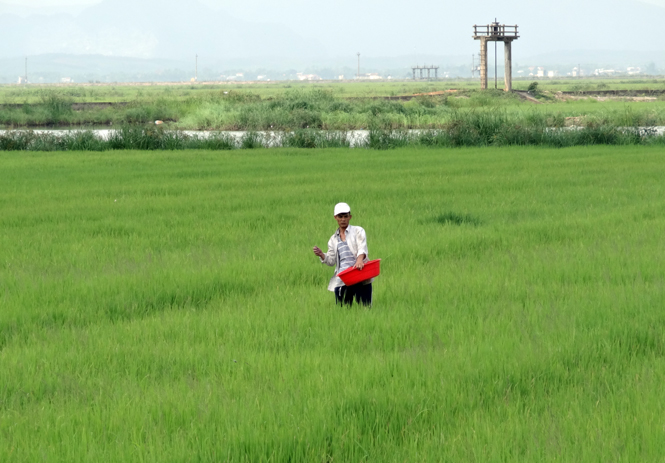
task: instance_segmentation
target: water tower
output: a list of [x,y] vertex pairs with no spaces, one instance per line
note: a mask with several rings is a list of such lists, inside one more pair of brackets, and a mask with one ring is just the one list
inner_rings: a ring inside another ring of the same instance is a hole
[[488,89],[488,73],[487,46],[488,42],[504,42],[505,56],[505,91],[512,91],[512,64],[511,45],[513,41],[519,38],[517,25],[512,26],[500,24],[496,21],[488,25],[484,26],[474,25],[474,34],[473,38],[480,41],[480,65],[481,89]]

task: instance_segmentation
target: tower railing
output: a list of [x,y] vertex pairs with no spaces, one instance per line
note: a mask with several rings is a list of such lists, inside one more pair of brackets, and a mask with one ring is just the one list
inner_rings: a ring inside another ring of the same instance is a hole
[[519,38],[517,25],[506,25],[495,23],[487,25],[474,25],[474,37],[486,37],[509,38]]

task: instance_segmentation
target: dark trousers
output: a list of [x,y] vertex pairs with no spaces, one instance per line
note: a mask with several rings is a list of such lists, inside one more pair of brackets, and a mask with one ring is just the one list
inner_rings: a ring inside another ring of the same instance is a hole
[[336,304],[345,305],[345,304],[351,306],[355,298],[356,303],[368,306],[372,306],[372,284],[365,284],[359,283],[352,286],[344,286],[335,288],[335,292]]

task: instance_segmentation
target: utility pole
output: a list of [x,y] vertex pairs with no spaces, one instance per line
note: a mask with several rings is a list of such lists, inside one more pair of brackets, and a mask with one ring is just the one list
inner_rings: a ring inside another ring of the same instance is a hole
[[358,63],[357,78],[358,80],[360,77],[360,52],[358,52],[357,55],[358,59]]
[[25,78],[26,84],[28,81],[28,58],[26,55],[25,62]]
[[[493,42],[495,43],[495,89],[498,89],[498,85],[497,68],[497,41]],[[498,22],[496,16],[495,19],[495,23],[498,27]]]
[[475,54],[472,54],[472,58],[471,77],[474,78],[475,78],[475,73],[478,72],[480,76],[480,65],[481,59],[480,55],[478,55],[479,59],[479,63],[477,66],[475,63]]
[[195,69],[195,82],[198,82],[198,54],[196,54]]
[[499,88],[498,87],[497,67],[497,41],[493,42],[495,43],[495,89]]

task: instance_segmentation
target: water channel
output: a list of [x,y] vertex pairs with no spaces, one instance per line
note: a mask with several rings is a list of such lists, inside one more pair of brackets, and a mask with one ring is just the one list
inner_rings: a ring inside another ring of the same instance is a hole
[[[239,142],[249,133],[255,133],[261,138],[263,145],[267,147],[280,146],[279,141],[284,132],[262,131],[204,131],[182,130],[180,131],[171,131],[188,137],[204,139],[221,135],[229,136]],[[27,132],[31,131],[36,134],[66,135],[77,132],[91,132],[98,138],[102,140],[108,140],[117,129],[38,129],[34,130],[19,129],[15,130],[0,130],[0,135],[11,132]],[[351,147],[362,145],[366,142],[369,136],[369,130],[350,130],[345,132],[339,131],[332,131],[329,133],[344,134],[349,142]],[[642,136],[665,136],[665,126],[656,126],[652,127],[639,127],[637,128]],[[551,128],[546,130],[581,130],[583,127],[566,127],[564,128]],[[416,134],[428,131],[420,129],[406,130],[406,134]],[[635,130],[635,128],[620,128],[623,130]]]

